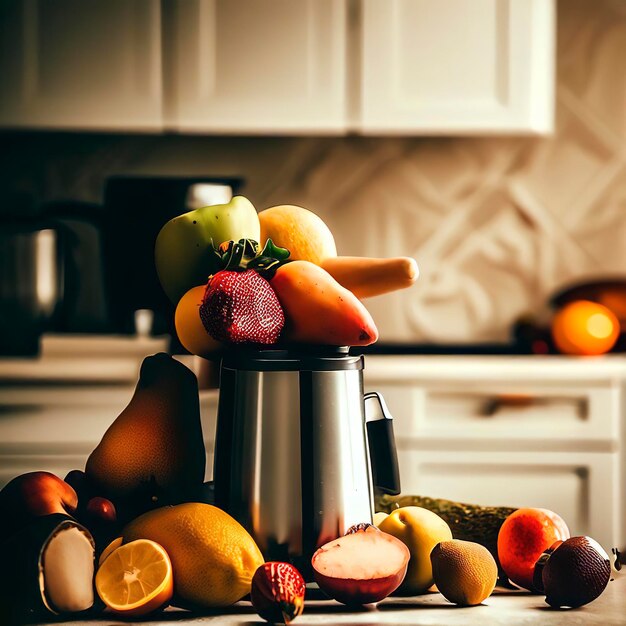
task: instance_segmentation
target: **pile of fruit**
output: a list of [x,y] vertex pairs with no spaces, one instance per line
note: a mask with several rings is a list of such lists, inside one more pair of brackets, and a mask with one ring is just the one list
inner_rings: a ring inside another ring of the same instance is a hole
[[291,205],[274,206],[257,213],[250,201],[237,195],[228,204],[201,208],[174,218],[164,225],[157,238],[155,252],[157,272],[164,291],[176,306],[175,324],[180,343],[193,354],[210,358],[222,345],[235,344],[265,345],[302,343],[346,346],[366,346],[378,340],[378,330],[361,299],[412,286],[419,272],[414,260],[407,257],[384,259],[338,256],[333,235],[324,222],[310,210]]
[[[145,358],[133,397],[88,458],[84,471],[73,470],[63,480],[45,471],[19,475],[0,491],[0,623],[20,623],[41,616],[112,613],[129,617],[143,616],[171,605],[186,608],[226,607],[248,597],[261,617],[272,622],[292,622],[304,609],[305,583],[297,569],[289,563],[266,562],[250,534],[231,516],[205,501],[205,463],[197,380],[190,370],[164,353]],[[365,346],[377,339],[376,327],[359,299],[410,285],[418,274],[412,259],[361,259],[337,257],[332,234],[317,216],[299,207],[281,206],[257,213],[247,199],[237,196],[227,205],[200,209],[169,221],[160,233],[156,247],[157,268],[165,291],[177,303],[176,324],[181,341],[191,352],[207,356],[220,344],[296,342]],[[611,568],[608,555],[589,537],[571,537],[561,517],[541,509],[488,509],[438,500],[406,497],[381,501],[374,522],[354,525],[346,534],[320,547],[310,559],[315,581],[329,597],[351,606],[378,602],[392,593],[411,595],[427,593],[433,585],[452,603],[469,607],[483,602],[494,590],[499,573],[521,587],[544,594],[550,606],[577,607],[596,599],[608,584]]]
[[[127,521],[129,494],[143,495],[151,490],[140,482],[137,468],[123,470],[104,487],[98,469],[103,447],[115,446],[115,428],[129,427],[129,410],[137,410],[131,403],[90,457],[85,473],[74,470],[63,480],[47,472],[35,472],[17,477],[0,492],[4,564],[0,576],[0,623],[19,623],[35,617],[76,614],[97,615],[105,611],[128,617],[144,616],[172,605],[189,609],[226,607],[248,597],[259,615],[271,623],[289,623],[303,612],[305,599],[305,582],[299,571],[289,562],[266,562],[253,539],[239,523],[222,510],[191,496],[190,501],[166,506],[155,495],[150,509]],[[381,507],[392,511],[376,513],[374,522],[354,525],[346,534],[320,547],[310,559],[315,580],[328,597],[352,607],[377,602],[393,593],[408,597],[438,590],[450,603],[467,607],[481,604],[494,591],[500,566],[504,578],[522,588],[545,595],[549,606],[577,608],[594,600],[605,590],[611,575],[610,559],[604,550],[590,537],[570,537],[566,523],[555,513],[542,509],[496,509],[407,496],[390,500]],[[490,539],[474,541],[462,539],[484,523],[490,525],[495,517],[500,519],[495,554]],[[196,477],[171,474],[170,486],[201,486]],[[472,524],[456,517],[450,526],[445,520],[452,508],[471,510]],[[166,484],[167,471],[153,460],[154,484]],[[444,515],[416,505],[392,506],[413,500],[421,501]],[[113,499],[92,495],[99,488]],[[168,488],[160,490],[167,499]],[[459,533],[455,539],[451,526]]]

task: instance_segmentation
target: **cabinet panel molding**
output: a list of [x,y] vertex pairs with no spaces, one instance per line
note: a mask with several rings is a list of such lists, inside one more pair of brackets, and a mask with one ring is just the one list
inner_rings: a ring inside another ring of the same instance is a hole
[[555,511],[565,519],[572,534],[587,534],[595,538],[608,550],[625,539],[621,537],[619,499],[619,454],[596,453],[544,452],[534,453],[447,451],[427,450],[399,450],[399,463],[403,493],[424,495],[486,505],[547,508]]
[[144,130],[162,128],[161,83],[161,25],[160,0],[92,0],[88,3],[81,0],[25,0],[18,2],[11,0],[0,11],[0,38],[5,42],[0,47],[0,125],[13,127],[93,129],[112,130],[121,129]]
[[271,132],[342,131],[346,124],[346,22],[347,0],[175,0],[172,7],[172,62],[169,68],[172,89],[166,105],[166,125],[176,130],[225,133],[230,132]]
[[491,132],[518,132],[547,133],[553,129],[555,12],[554,0],[364,0],[362,56],[363,74],[361,131],[365,133],[468,134]]

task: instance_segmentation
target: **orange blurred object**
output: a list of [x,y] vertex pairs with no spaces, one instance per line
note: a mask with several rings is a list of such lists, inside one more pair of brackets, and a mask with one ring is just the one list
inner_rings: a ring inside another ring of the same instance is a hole
[[579,355],[599,355],[608,352],[615,344],[618,338],[620,330],[619,321],[613,312],[605,306],[591,301],[579,300],[566,305],[555,314],[552,323],[552,336],[555,344],[559,351],[566,354]]

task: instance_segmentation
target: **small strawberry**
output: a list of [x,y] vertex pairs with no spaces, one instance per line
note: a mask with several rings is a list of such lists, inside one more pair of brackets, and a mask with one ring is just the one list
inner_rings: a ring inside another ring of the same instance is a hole
[[293,565],[283,562],[266,562],[256,570],[252,580],[250,597],[253,605],[259,616],[271,623],[289,623],[302,613],[304,607],[305,585],[304,579],[299,572]]
[[277,297],[269,282],[253,269],[247,269],[242,271],[224,270],[218,272],[209,279],[200,308],[200,316],[205,329],[215,340],[239,343],[273,344],[277,341],[285,321],[283,310]]

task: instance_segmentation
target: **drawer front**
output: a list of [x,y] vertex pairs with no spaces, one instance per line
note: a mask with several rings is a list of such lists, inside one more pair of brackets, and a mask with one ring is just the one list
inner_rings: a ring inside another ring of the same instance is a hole
[[4,487],[11,479],[22,474],[35,471],[49,471],[63,479],[71,469],[83,469],[87,458],[87,454],[67,454],[45,455],[22,454],[18,455],[6,455],[4,454],[0,456],[0,488]]
[[573,535],[587,534],[593,536],[607,549],[623,543],[619,521],[618,455],[614,453],[555,453],[459,452],[436,450],[415,450],[401,449],[398,453],[403,494],[416,494],[486,505],[547,508],[555,511],[565,519]]
[[67,453],[71,450],[83,451],[92,449],[100,440],[106,430],[128,403],[133,393],[133,387],[114,386],[110,387],[47,387],[0,388],[0,451],[6,454],[24,449],[32,453],[36,450],[41,454],[58,453]]
[[[15,477],[28,472],[39,471],[48,471],[63,479],[70,470],[77,469],[83,470],[90,451],[84,453],[37,455],[39,454],[0,454],[0,489]],[[213,472],[213,449],[207,445],[206,460],[205,481],[212,480]]]
[[542,384],[504,383],[500,381],[491,383],[432,383],[421,385],[408,383],[394,384],[388,382],[377,384],[368,382],[365,387],[382,392],[393,415],[396,435],[399,439],[453,439],[485,442],[503,440],[538,442],[543,443],[552,439],[589,442],[617,442],[619,435],[619,390],[609,385],[570,386],[551,383]]
[[[15,476],[26,472],[42,470],[51,472],[63,478],[70,469],[83,469],[88,456],[99,442],[107,429],[129,402],[134,392],[134,387],[117,386],[101,387],[20,387],[0,388],[0,488]],[[217,406],[217,392],[200,392],[200,407],[204,441],[207,454],[206,481],[213,476],[213,452]]]

